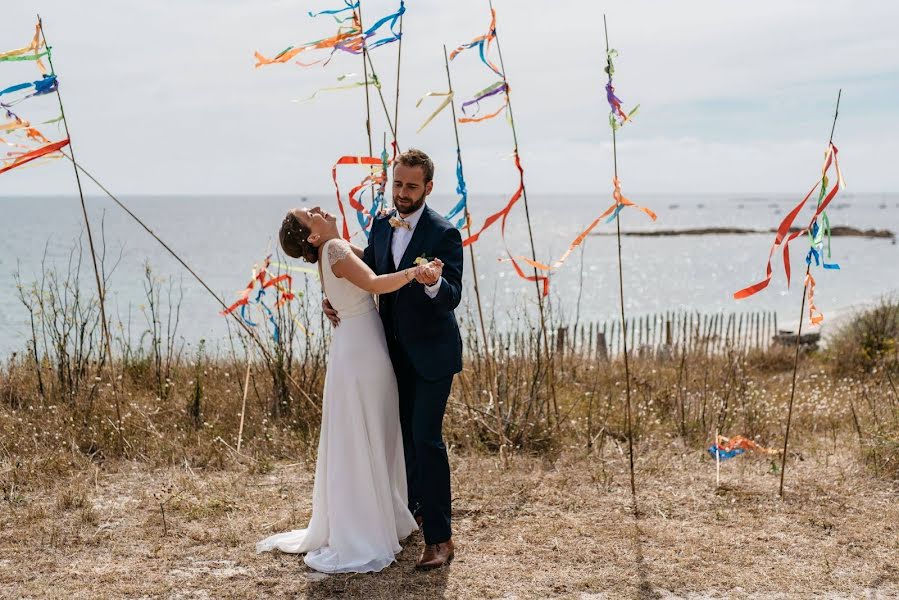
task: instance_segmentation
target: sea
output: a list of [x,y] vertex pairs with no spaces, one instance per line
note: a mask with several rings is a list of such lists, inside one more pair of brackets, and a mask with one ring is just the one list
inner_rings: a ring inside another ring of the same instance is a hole
[[[733,292],[763,279],[774,233],[741,235],[622,236],[621,249],[626,313],[629,318],[672,311],[711,313],[775,311],[782,328],[798,323],[808,241],[802,237],[792,242],[792,286],[787,286],[779,251],[771,262],[775,273],[770,287],[749,299],[734,301]],[[123,196],[119,198],[229,304],[246,285],[256,264],[277,251],[277,232],[285,212],[292,207],[319,205],[335,213],[334,195],[284,196],[165,196]],[[148,324],[147,275],[166,287],[172,283],[176,300],[183,290],[177,335],[191,346],[204,339],[208,347],[225,345],[229,331],[218,303],[163,247],[106,196],[88,196],[86,202],[94,236],[107,272],[107,311],[137,343]],[[79,268],[83,294],[96,293],[80,200],[75,196],[0,196],[3,212],[0,251],[0,357],[25,351],[30,337],[30,315],[19,297],[51,269],[63,274]],[[473,246],[483,308],[495,330],[519,327],[535,316],[539,298],[534,284],[517,277],[506,255],[530,255],[528,217],[538,260],[553,262],[576,236],[611,203],[607,195],[533,194],[512,209],[503,241],[498,222]],[[767,230],[775,227],[801,197],[794,194],[630,194],[632,200],[658,213],[655,223],[634,208],[621,213],[622,232],[727,227]],[[899,291],[899,250],[894,239],[834,237],[831,261],[840,265],[840,270],[814,269],[816,306],[826,315],[821,331],[834,328],[851,314]],[[619,316],[618,248],[614,224],[602,223],[552,276],[547,306],[555,322],[606,322]],[[832,225],[899,232],[899,193],[839,194],[828,212]],[[294,288],[309,290],[300,301],[310,304],[309,331],[314,330],[321,294],[317,277],[294,271]],[[470,195],[473,226],[507,203],[507,195]],[[463,303],[457,311],[461,320],[472,319],[474,296],[470,253],[466,250]],[[431,196],[428,205],[442,213],[457,202],[453,196]],[[813,213],[813,199],[796,222],[806,224]],[[304,266],[299,260],[275,258],[296,267]],[[365,244],[364,234],[355,233],[354,243]]]

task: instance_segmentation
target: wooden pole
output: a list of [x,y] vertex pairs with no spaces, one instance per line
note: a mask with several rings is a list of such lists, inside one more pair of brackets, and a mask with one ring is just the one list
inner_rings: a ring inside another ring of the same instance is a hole
[[397,56],[396,88],[393,125],[394,133],[394,143],[396,146],[396,152],[399,153],[397,134],[398,136],[398,124],[399,106],[400,92],[401,70],[402,47],[403,41],[403,26],[404,14],[400,16],[399,29],[398,51]]
[[[369,89],[368,64],[369,65],[367,45],[365,41],[362,13],[362,2],[359,0],[358,5],[358,16],[360,31],[362,38],[362,47],[363,59],[365,99],[366,109],[366,120],[365,124],[368,141],[368,148],[369,156],[373,156],[373,149],[371,123],[370,98]],[[371,190],[374,191],[374,183]]]
[[249,383],[251,371],[251,355],[248,348],[247,351],[247,365],[243,393],[242,406],[240,416],[240,420],[238,437],[236,449],[238,453],[240,453],[242,442],[242,436],[244,428],[246,403],[248,394]]
[[[501,436],[500,444],[505,444],[507,440],[499,406],[498,389],[494,359],[488,341],[480,293],[475,254],[474,249],[474,244],[468,245],[472,270],[472,274],[480,327],[489,379],[493,395],[498,431]],[[461,148],[454,100],[451,96],[450,106],[458,160],[461,169],[462,161]],[[449,92],[452,97],[453,89],[448,57],[446,46],[444,44],[443,49]],[[471,229],[471,219],[467,203],[466,202],[464,215],[468,237],[472,236]]]
[[[797,328],[796,345],[796,351],[794,361],[794,367],[792,376],[791,393],[788,408],[788,412],[785,433],[780,477],[779,492],[780,499],[784,499],[784,480],[787,457],[789,437],[796,387],[796,383],[801,345],[801,335],[805,309],[805,303],[808,290],[808,276],[810,272],[810,261],[807,265],[802,297],[799,324]],[[839,105],[841,96],[841,88],[838,94],[832,128],[828,145],[832,143],[833,136],[838,116]],[[840,185],[837,181],[836,185]]]
[[[633,442],[632,418],[631,409],[631,393],[625,312],[623,281],[623,270],[620,215],[616,218],[616,228],[618,257],[619,289],[620,308],[622,325],[624,329],[623,342],[623,352],[626,381],[626,422],[628,443],[631,496],[636,497]],[[610,85],[612,81],[611,60],[608,55],[609,51],[609,44],[606,17],[604,14],[604,25],[606,48],[606,59],[607,65],[606,70]],[[612,127],[613,149],[613,157],[614,175],[617,181],[618,176],[617,161],[617,147],[616,130]]]
[[[116,426],[119,438],[123,445],[126,443],[122,430],[121,411],[117,382],[112,365],[113,357],[107,318],[105,308],[105,293],[104,286],[97,260],[91,227],[86,208],[86,204],[84,196],[78,168],[74,166],[74,146],[69,129],[59,86],[55,87],[62,120],[69,143],[69,151],[72,157],[73,167],[89,244],[97,289],[101,320],[101,331],[104,342],[101,352],[106,356],[101,355],[100,365],[106,364],[114,399],[116,414]],[[47,56],[50,67],[51,73],[55,73],[49,44],[47,40],[40,15],[37,15],[39,28],[43,42],[48,49]]]
[[[556,419],[556,424],[558,427],[559,411],[556,396],[553,362],[550,357],[550,348],[546,324],[544,302],[540,282],[536,281],[537,271],[535,267],[534,273],[540,318],[540,325],[543,341],[544,357],[547,362],[552,401]],[[501,50],[500,38],[497,30],[495,37],[505,91],[510,124],[512,129],[515,155],[520,160],[519,146],[516,128],[503,58]],[[522,199],[524,206],[532,258],[536,263],[536,254],[532,227],[529,212],[529,204],[526,189],[522,180]],[[492,0],[488,0],[489,8],[493,12]],[[538,351],[538,362],[537,366],[539,371],[539,358],[540,354]]]

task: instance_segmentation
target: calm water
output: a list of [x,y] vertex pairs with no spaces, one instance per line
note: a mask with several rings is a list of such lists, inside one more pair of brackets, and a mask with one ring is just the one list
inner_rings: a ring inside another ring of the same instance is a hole
[[[762,278],[772,235],[645,238],[624,238],[626,308],[630,316],[681,308],[706,312],[775,309],[781,323],[795,323],[800,303],[802,267],[807,244],[802,238],[793,243],[794,287],[787,290],[779,260],[775,264],[775,281],[761,294],[737,303],[731,293]],[[252,267],[276,242],[277,230],[285,210],[302,202],[296,197],[166,197],[121,198],[228,301],[246,284]],[[76,197],[0,198],[4,209],[0,254],[0,356],[24,348],[27,314],[17,297],[14,275],[18,269],[25,284],[39,277],[42,260],[64,271],[83,227],[80,206]],[[180,279],[183,269],[148,235],[105,197],[88,198],[91,221],[98,224],[104,217],[108,264],[122,257],[109,282],[110,312],[125,318],[131,310],[133,329],[138,335],[145,323],[141,310],[146,301],[143,290],[144,264],[149,262],[157,277]],[[676,229],[709,226],[774,227],[799,197],[783,195],[633,195],[632,199],[657,211],[660,219],[654,224],[637,211],[623,211],[622,230]],[[834,238],[834,260],[842,265],[842,271],[817,271],[817,303],[831,324],[850,310],[899,289],[899,248],[890,239]],[[587,240],[583,254],[576,252],[552,281],[552,302],[559,316],[592,320],[612,319],[619,311],[615,236],[594,236]],[[529,199],[538,259],[556,259],[568,242],[610,202],[604,197],[532,195]],[[479,275],[488,311],[506,322],[535,307],[534,285],[518,279],[507,263],[497,262],[503,250],[497,226],[476,245]],[[846,194],[839,195],[830,213],[832,224],[899,231],[899,194]],[[180,332],[190,342],[204,338],[215,343],[227,335],[215,301],[186,273],[182,274],[185,293]],[[514,253],[529,254],[523,207],[518,206],[508,222],[508,242]],[[505,196],[472,196],[470,200],[476,224],[505,203]],[[93,292],[93,272],[85,249],[81,284]],[[454,197],[432,197],[430,206],[442,211],[455,204]],[[308,197],[307,204],[320,203],[333,212],[334,196]],[[594,231],[613,232],[613,225],[602,225]],[[467,294],[471,296],[470,273],[466,272]],[[583,285],[578,303],[582,264]]]

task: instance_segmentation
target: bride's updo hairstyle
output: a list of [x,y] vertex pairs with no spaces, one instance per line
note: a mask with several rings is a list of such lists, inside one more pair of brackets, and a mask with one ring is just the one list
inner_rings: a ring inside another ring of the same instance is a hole
[[318,260],[318,249],[308,241],[308,237],[311,233],[310,229],[301,222],[292,211],[288,212],[283,221],[279,233],[279,238],[280,244],[284,252],[289,256],[295,258],[300,258],[309,263],[316,263]]

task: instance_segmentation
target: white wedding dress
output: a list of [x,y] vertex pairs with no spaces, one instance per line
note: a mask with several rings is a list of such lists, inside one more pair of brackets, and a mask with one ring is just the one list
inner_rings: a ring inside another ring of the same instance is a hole
[[332,306],[339,312],[340,324],[333,331],[324,388],[321,430],[313,490],[312,516],[307,528],[274,535],[257,543],[256,552],[275,550],[290,553],[305,553],[305,563],[315,570],[328,573],[365,572],[379,571],[391,564],[401,549],[399,542],[418,528],[407,506],[407,487],[395,375],[388,352],[383,328],[372,295],[332,273],[331,265],[352,251],[346,241],[330,240],[325,243],[321,268],[323,285]]

